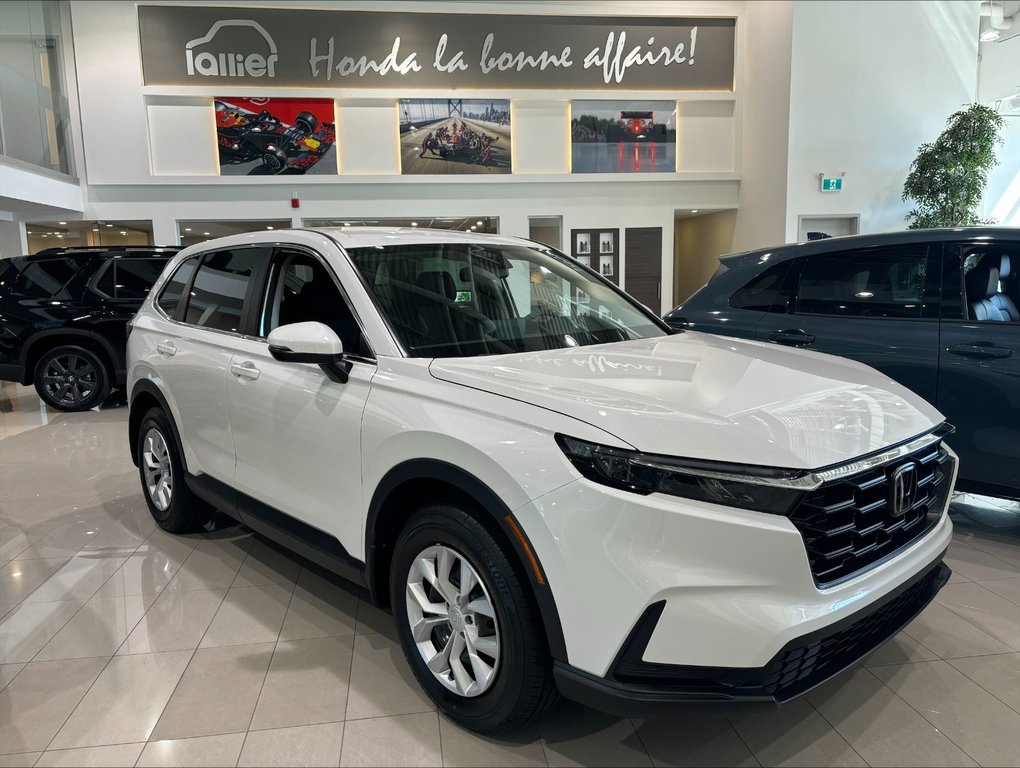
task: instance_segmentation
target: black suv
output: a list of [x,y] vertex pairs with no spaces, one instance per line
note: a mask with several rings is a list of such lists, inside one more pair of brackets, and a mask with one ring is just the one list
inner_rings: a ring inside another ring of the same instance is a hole
[[85,411],[104,402],[113,387],[124,384],[127,325],[170,258],[180,249],[163,247],[81,248],[49,249],[30,256],[0,259],[0,379],[26,384],[34,383],[40,397],[51,407],[65,411]]
[[1020,228],[977,227],[973,228],[920,230],[826,239],[765,249],[721,258],[721,266],[709,283],[664,318],[672,327],[735,336],[850,357],[878,369],[935,405],[958,430],[950,442],[961,458],[957,489],[1020,498]]

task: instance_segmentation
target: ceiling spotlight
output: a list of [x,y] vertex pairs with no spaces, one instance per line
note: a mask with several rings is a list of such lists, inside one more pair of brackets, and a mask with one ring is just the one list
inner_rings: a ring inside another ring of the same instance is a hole
[[981,32],[979,38],[981,42],[993,42],[999,39],[1000,35],[999,29],[990,28]]
[[269,225],[267,225],[266,228],[268,230],[273,230],[274,228],[273,226]]
[[189,227],[187,227],[183,230],[186,232],[190,232],[193,230]]
[[202,232],[203,236],[210,236],[210,233],[208,232]]
[[57,237],[62,239],[65,236],[62,234],[56,234]]
[[476,229],[476,226],[474,225],[473,224],[470,228],[472,231]]
[[58,224],[61,225],[65,225],[68,223],[65,221],[59,221]]
[[695,214],[699,212],[698,209],[692,209],[691,212],[693,214]]
[[30,231],[27,231],[28,236],[29,235],[30,235],[34,234]]
[[40,236],[44,238],[48,237],[49,236],[45,233]]
[[109,228],[111,228],[114,226],[111,224],[107,223],[105,226]]
[[416,227],[418,226],[418,222],[414,221],[412,221],[411,224],[412,227]]
[[348,227],[352,225],[351,222],[343,222],[343,226]]
[[120,233],[122,236],[126,236],[128,233],[125,231],[120,231]]
[[480,227],[481,226],[483,226],[483,221],[480,220],[476,222],[476,225]]

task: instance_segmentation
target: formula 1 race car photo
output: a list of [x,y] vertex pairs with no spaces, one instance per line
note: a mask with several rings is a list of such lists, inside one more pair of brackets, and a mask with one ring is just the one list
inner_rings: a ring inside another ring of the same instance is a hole
[[[221,173],[227,175],[258,175],[303,174],[309,172],[330,150],[335,142],[335,123],[321,122],[311,111],[303,110],[293,115],[289,124],[268,109],[263,108],[256,112],[245,107],[258,105],[236,103],[247,100],[236,99],[231,102],[215,100],[218,148]],[[335,173],[337,168],[327,169],[324,164],[320,173]],[[273,102],[283,102],[292,100],[277,99]]]

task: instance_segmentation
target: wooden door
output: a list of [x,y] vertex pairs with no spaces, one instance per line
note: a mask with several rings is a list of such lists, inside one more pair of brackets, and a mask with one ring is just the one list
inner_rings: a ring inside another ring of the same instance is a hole
[[625,233],[625,291],[658,315],[662,313],[661,285],[662,271],[662,227],[645,227],[643,228],[626,228]]

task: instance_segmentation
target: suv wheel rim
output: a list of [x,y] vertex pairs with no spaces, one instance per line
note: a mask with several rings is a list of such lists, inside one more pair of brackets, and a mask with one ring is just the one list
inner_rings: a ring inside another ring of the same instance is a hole
[[74,405],[82,403],[95,393],[98,383],[98,375],[94,366],[86,359],[77,354],[69,353],[54,357],[47,364],[43,374],[43,382],[46,391],[55,402]]
[[501,657],[499,631],[494,606],[487,589],[472,564],[462,555],[449,547],[437,544],[424,549],[414,560],[407,576],[406,589],[406,607],[411,633],[418,651],[435,678],[449,690],[463,697],[476,697],[488,690],[496,679]]
[[153,428],[146,433],[142,453],[143,467],[147,492],[154,505],[161,511],[166,511],[171,504],[173,491],[173,478],[169,452],[166,443],[159,429]]

